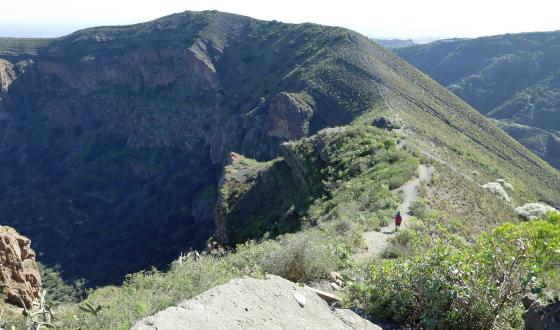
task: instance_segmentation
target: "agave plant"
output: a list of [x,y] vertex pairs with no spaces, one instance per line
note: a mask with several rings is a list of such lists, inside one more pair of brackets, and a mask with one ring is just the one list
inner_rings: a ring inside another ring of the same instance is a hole
[[102,306],[100,305],[94,307],[94,306],[87,302],[85,302],[84,305],[82,305],[78,306],[80,310],[91,314],[96,316],[97,315],[98,315],[102,308]]
[[22,313],[25,319],[25,330],[38,330],[44,328],[56,328],[53,324],[55,318],[54,313],[50,305],[46,303],[46,296],[47,290],[42,290],[39,295],[39,299],[33,301],[31,308],[32,309],[28,309],[22,300],[22,306],[24,306]]

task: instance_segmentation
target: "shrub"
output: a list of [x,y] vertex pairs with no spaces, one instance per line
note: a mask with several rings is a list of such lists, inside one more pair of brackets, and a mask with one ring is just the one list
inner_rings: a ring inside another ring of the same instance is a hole
[[405,228],[399,231],[391,238],[391,242],[403,246],[411,245],[417,238],[417,235],[415,231],[410,229]]
[[422,219],[426,217],[427,216],[428,208],[427,204],[423,199],[419,199],[413,203],[410,207],[410,214],[416,217],[417,218]]
[[257,258],[257,262],[264,272],[277,275],[295,282],[303,282],[319,278],[324,278],[332,271],[338,268],[339,259],[337,257],[333,248],[325,243],[326,240],[320,240],[320,233],[297,233],[279,238],[277,241],[270,241],[263,244],[263,252],[261,257]]
[[365,310],[377,316],[388,317],[406,325],[431,329],[482,329],[512,327],[518,327],[520,318],[520,298],[528,291],[541,295],[548,284],[544,281],[558,282],[557,268],[560,261],[560,227],[557,220],[518,224],[506,224],[497,228],[490,234],[484,234],[479,237],[475,244],[458,248],[447,241],[439,240],[434,246],[412,258],[404,259],[382,260],[372,266],[364,283],[352,285],[349,290],[351,299],[361,301]]
[[335,226],[335,230],[336,234],[341,235],[343,235],[350,231],[352,229],[352,225],[350,222],[346,221],[340,221],[342,222],[338,222]]

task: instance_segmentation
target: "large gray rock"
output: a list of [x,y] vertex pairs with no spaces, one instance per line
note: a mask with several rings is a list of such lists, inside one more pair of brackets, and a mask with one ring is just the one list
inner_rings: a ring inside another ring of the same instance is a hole
[[307,136],[309,132],[309,122],[313,114],[312,98],[304,93],[298,94],[282,92],[275,95],[272,100],[267,112],[267,126],[268,134],[285,140],[292,140],[301,138]]
[[244,278],[232,280],[223,285],[211,289],[192,299],[183,302],[177,306],[168,308],[154,315],[137,322],[131,329],[137,330],[156,329],[161,330],[202,329],[305,329],[382,329],[347,309],[333,309],[313,291],[277,276],[269,276],[265,279]]
[[531,220],[543,217],[545,217],[548,212],[553,211],[557,211],[556,209],[550,206],[540,203],[528,203],[524,205],[516,208],[515,207],[515,212],[521,217],[527,220]]
[[511,199],[507,193],[499,182],[490,182],[482,186],[482,188],[494,194],[505,202],[510,202]]

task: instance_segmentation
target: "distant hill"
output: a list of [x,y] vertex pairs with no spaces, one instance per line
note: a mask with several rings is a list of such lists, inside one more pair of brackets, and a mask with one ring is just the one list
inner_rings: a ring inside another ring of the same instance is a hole
[[409,39],[377,39],[373,38],[372,40],[381,45],[384,47],[391,49],[404,47],[411,46],[416,44],[413,40]]
[[[90,285],[119,282],[127,274],[154,266],[165,267],[183,251],[205,248],[216,232],[218,197],[239,198],[247,188],[217,191],[233,152],[254,160],[257,169],[236,171],[232,180],[262,178],[251,192],[269,191],[271,201],[278,201],[280,193],[293,196],[288,185],[280,186],[284,190],[270,191],[278,182],[287,183],[285,162],[269,162],[281,158],[281,142],[306,138],[325,128],[352,124],[368,126],[378,117],[385,116],[403,128],[402,134],[410,137],[407,148],[434,163],[443,164],[433,189],[446,194],[441,207],[455,206],[460,214],[449,213],[449,217],[479,221],[471,227],[482,228],[496,222],[496,209],[509,207],[496,199],[495,204],[473,200],[485,195],[479,185],[503,177],[515,186],[511,202],[542,201],[560,207],[560,173],[533,154],[453,94],[392,53],[358,33],[343,28],[262,21],[231,14],[210,11],[179,13],[138,25],[88,28],[61,38],[35,43],[13,43],[0,59],[0,223],[16,227],[18,231],[32,239],[40,261],[48,266],[59,265],[64,279],[86,278]],[[248,213],[247,209],[230,210],[226,200],[223,204],[233,224],[250,222],[254,228],[225,228],[238,231],[239,241],[265,233],[275,236],[294,229],[294,225],[279,226],[272,213]],[[300,152],[310,156],[305,163],[317,172],[325,161],[312,143],[302,143]],[[391,140],[380,142],[363,138],[355,152],[366,155],[395,145]],[[342,160],[333,167],[331,175],[357,172]],[[281,205],[292,212],[286,221],[303,217],[290,205]],[[257,197],[257,211],[275,206]],[[312,196],[304,193],[300,202],[310,203]],[[378,160],[388,164],[397,161],[391,157]],[[242,203],[253,201],[251,193]]]
[[36,55],[41,48],[46,46],[52,39],[38,38],[10,38],[0,37],[0,58],[9,59],[16,62],[18,58],[23,58]]
[[[545,131],[532,130],[536,136],[532,140],[549,140],[550,134],[560,138],[560,31],[554,32],[511,34],[473,39],[458,39],[441,41],[428,44],[396,49],[395,52],[458,95],[482,113],[492,118],[537,128]],[[557,167],[560,166],[559,150],[553,146],[544,148],[542,143],[536,149],[534,143],[530,143],[525,138],[518,140]]]

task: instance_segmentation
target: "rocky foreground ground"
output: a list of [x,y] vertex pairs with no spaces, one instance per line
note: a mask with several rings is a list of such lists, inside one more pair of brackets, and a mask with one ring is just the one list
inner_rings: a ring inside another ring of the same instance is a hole
[[382,329],[348,309],[332,308],[310,288],[303,287],[277,276],[270,275],[263,279],[256,279],[247,277],[233,280],[223,285],[211,289],[192,299],[183,302],[177,306],[168,308],[154,315],[137,322],[132,329],[139,330],[156,329],[160,330],[171,329],[229,329],[371,329]]

